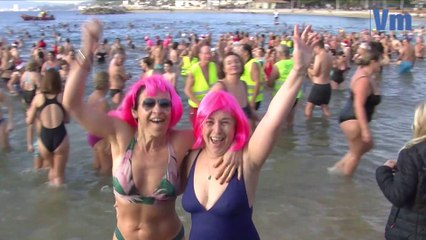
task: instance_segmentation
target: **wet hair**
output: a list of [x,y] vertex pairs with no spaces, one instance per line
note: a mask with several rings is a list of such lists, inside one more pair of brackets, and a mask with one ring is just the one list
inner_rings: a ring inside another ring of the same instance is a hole
[[248,53],[249,56],[248,61],[252,59],[253,58],[252,51],[252,46],[248,44],[243,44],[242,46],[242,50],[243,50]]
[[242,76],[244,71],[244,62],[240,55],[239,55],[236,53],[232,52],[228,52],[224,57],[222,61],[220,62],[218,71],[218,75],[219,79],[221,79],[225,78],[226,74],[225,75],[224,69],[225,59],[230,56],[236,56],[239,60],[241,64],[241,72],[240,76]]
[[371,42],[367,44],[367,50],[364,55],[359,57],[355,60],[355,64],[359,66],[368,66],[373,60],[375,61],[379,61],[380,57],[383,55],[384,49],[381,43],[377,42]]
[[235,121],[235,133],[233,142],[229,150],[236,151],[241,150],[247,143],[249,139],[250,135],[250,129],[248,120],[237,100],[234,96],[227,92],[222,90],[210,92],[204,97],[199,106],[196,118],[194,124],[194,130],[195,142],[192,148],[197,149],[203,147],[204,143],[202,133],[203,126],[206,120],[213,114],[218,111],[226,112],[231,114]]
[[40,59],[44,59],[44,52],[41,50],[40,49],[37,53],[38,58]]
[[47,70],[41,82],[40,89],[42,93],[49,94],[57,94],[61,93],[62,87],[61,77],[59,73],[59,72],[54,69],[50,69],[48,70]]
[[322,38],[313,46],[315,47],[316,46],[322,49],[326,48],[325,47],[324,38]]
[[170,95],[171,103],[171,118],[170,122],[169,129],[173,128],[179,121],[181,119],[183,112],[183,107],[182,102],[174,87],[161,75],[156,74],[139,80],[131,86],[117,110],[110,111],[108,114],[110,116],[115,117],[125,122],[133,127],[137,127],[137,121],[133,118],[132,111],[136,109],[139,104],[139,97],[143,91],[147,91],[147,96],[153,96],[160,92],[166,92]]
[[164,61],[164,65],[165,64],[172,66],[173,66],[173,62],[170,60],[168,59]]
[[147,56],[148,57],[144,57],[142,60],[142,62],[146,64],[149,68],[152,68],[154,64],[154,63],[153,59]]
[[33,61],[35,60],[31,60],[26,64],[25,71],[27,71],[31,72],[38,71],[39,66],[38,66],[37,62]]
[[94,84],[94,88],[97,90],[105,90],[109,88],[109,76],[107,72],[103,71],[96,73],[95,77],[93,79]]
[[424,102],[419,105],[416,108],[414,115],[413,126],[412,124],[413,137],[403,148],[403,149],[407,149],[417,144],[426,140],[426,102]]
[[179,43],[178,42],[174,42],[173,41],[172,46],[171,48],[175,50],[177,50],[179,45]]

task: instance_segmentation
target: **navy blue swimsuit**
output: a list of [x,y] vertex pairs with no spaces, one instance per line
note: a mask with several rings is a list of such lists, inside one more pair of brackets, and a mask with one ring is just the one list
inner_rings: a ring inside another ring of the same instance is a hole
[[200,150],[191,168],[186,188],[183,194],[182,203],[184,210],[191,213],[192,226],[189,238],[191,240],[259,240],[260,238],[252,220],[252,216],[253,208],[248,206],[248,200],[244,180],[238,181],[236,173],[227,186],[227,187],[216,203],[208,210],[199,202],[195,194],[194,187],[194,171],[197,160],[201,150]]

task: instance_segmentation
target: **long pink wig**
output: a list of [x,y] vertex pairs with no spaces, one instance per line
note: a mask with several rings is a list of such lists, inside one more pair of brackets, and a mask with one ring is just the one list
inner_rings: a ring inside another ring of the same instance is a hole
[[211,115],[217,111],[223,111],[231,114],[235,121],[235,134],[233,143],[230,149],[233,151],[237,151],[241,149],[245,146],[248,141],[250,134],[250,126],[247,118],[242,109],[238,103],[237,99],[232,95],[225,91],[220,90],[216,91],[210,92],[204,97],[199,106],[197,114],[194,125],[194,130],[195,142],[192,149],[197,149],[204,146],[204,143],[202,133],[203,124]]
[[146,91],[146,95],[151,97],[156,95],[159,92],[165,92],[169,93],[171,100],[171,118],[170,122],[169,129],[174,127],[178,123],[182,116],[183,110],[182,102],[175,89],[162,75],[153,75],[139,80],[131,86],[129,91],[128,91],[119,107],[115,110],[109,112],[108,115],[119,119],[127,123],[133,127],[137,127],[137,121],[133,118],[131,109],[137,109],[138,99],[139,95],[144,91]]

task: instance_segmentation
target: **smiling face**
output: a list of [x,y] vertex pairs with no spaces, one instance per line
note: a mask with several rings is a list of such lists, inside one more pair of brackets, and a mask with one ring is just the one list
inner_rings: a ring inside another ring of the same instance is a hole
[[226,57],[225,58],[223,62],[223,70],[226,75],[241,75],[242,71],[242,64],[241,60],[238,56],[234,55],[230,55]]
[[137,119],[138,127],[142,128],[146,132],[155,137],[161,136],[167,133],[168,128],[169,130],[171,115],[171,104],[170,95],[166,92],[158,92],[153,96],[147,96],[146,91],[144,91],[138,96],[137,107],[134,109],[132,109],[132,114],[135,119]]
[[232,144],[234,140],[235,130],[235,121],[231,114],[226,112],[220,111],[216,111],[208,118],[207,118],[203,124],[202,129],[203,140],[204,140],[206,150],[214,157],[219,157],[225,154]]

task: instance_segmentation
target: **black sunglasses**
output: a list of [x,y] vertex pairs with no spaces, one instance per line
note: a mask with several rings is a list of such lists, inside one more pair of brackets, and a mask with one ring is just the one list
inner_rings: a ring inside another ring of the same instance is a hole
[[143,100],[142,105],[145,110],[150,110],[154,108],[156,104],[158,104],[160,108],[164,110],[168,110],[171,106],[171,101],[168,99],[161,99],[147,98]]

